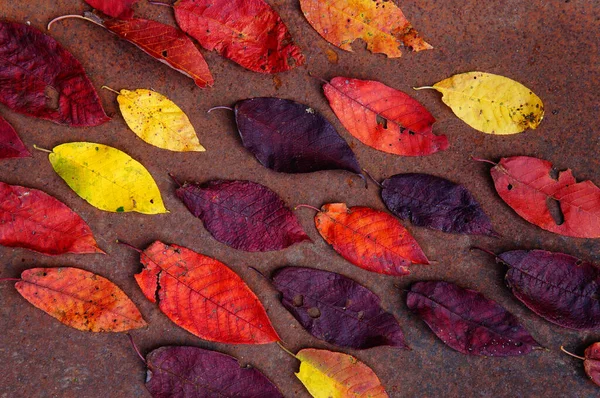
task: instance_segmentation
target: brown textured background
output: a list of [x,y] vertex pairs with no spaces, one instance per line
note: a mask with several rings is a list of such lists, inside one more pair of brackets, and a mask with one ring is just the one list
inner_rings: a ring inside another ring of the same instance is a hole
[[[29,148],[34,144],[48,148],[70,141],[96,141],[124,150],[147,167],[158,183],[170,215],[115,214],[98,211],[74,194],[53,171],[44,153],[35,151],[33,158],[0,162],[0,181],[41,189],[65,202],[89,223],[106,255],[69,255],[51,258],[20,249],[0,248],[0,277],[18,277],[22,270],[36,266],[76,266],[101,274],[121,286],[140,308],[150,327],[132,333],[144,354],[162,345],[195,345],[231,354],[263,371],[288,398],[309,396],[293,374],[299,364],[274,344],[256,347],[206,343],[176,326],[143,296],[132,276],[140,270],[137,253],[114,243],[118,237],[142,248],[157,239],[182,245],[223,261],[241,275],[264,302],[275,327],[291,350],[310,347],[336,349],[309,336],[279,303],[276,292],[246,266],[252,265],[268,273],[284,264],[317,267],[346,274],[375,291],[401,323],[412,351],[379,348],[351,352],[375,370],[392,397],[481,396],[508,397],[522,396],[593,397],[600,392],[585,376],[581,363],[557,351],[562,343],[580,355],[586,344],[600,339],[600,333],[567,331],[542,320],[514,299],[503,283],[503,269],[488,256],[467,251],[474,244],[498,251],[521,248],[541,248],[563,252],[600,263],[600,241],[562,237],[546,232],[519,218],[495,193],[486,165],[468,160],[470,155],[496,160],[501,156],[528,155],[546,158],[562,169],[572,167],[577,178],[600,182],[598,149],[600,4],[597,0],[441,0],[403,1],[401,6],[410,21],[436,49],[392,59],[368,53],[361,42],[354,45],[355,54],[343,52],[326,43],[303,18],[297,0],[268,0],[280,14],[307,57],[307,66],[274,76],[255,74],[202,49],[216,81],[213,89],[201,90],[189,79],[99,27],[79,19],[57,23],[50,33],[81,61],[113,121],[92,129],[69,128],[19,115],[0,105],[0,113],[13,125]],[[213,178],[248,179],[270,186],[291,205],[306,203],[317,206],[333,200],[383,209],[378,190],[372,183],[367,191],[356,177],[344,172],[321,172],[305,175],[278,174],[262,167],[241,145],[231,115],[223,110],[207,116],[206,109],[254,96],[278,96],[306,103],[323,113],[353,147],[362,166],[380,179],[401,172],[422,172],[436,174],[468,186],[490,216],[502,239],[451,235],[407,225],[435,266],[415,266],[411,277],[395,278],[366,272],[344,261],[321,239],[314,227],[310,210],[297,211],[304,228],[314,240],[274,253],[243,253],[216,242],[177,199],[167,173],[202,182]],[[7,282],[0,284],[0,397],[149,397],[144,385],[145,367],[132,350],[125,334],[88,334],[68,328],[26,302]],[[549,349],[518,358],[485,358],[465,356],[443,345],[421,321],[407,311],[401,289],[416,280],[432,278],[448,280],[479,290],[514,313],[538,341]],[[447,151],[423,158],[407,158],[386,154],[364,146],[346,132],[330,110],[317,81],[307,75],[308,70],[327,79],[339,75],[378,80],[411,94],[425,105],[438,120],[433,130],[449,136],[451,147]],[[547,114],[539,129],[508,137],[486,135],[473,130],[454,116],[434,91],[411,91],[412,86],[432,84],[452,74],[478,70],[505,75],[524,83],[543,99]],[[152,88],[174,100],[188,114],[207,153],[172,153],[147,145],[129,131],[119,113],[114,94],[99,88],[104,84],[116,89]],[[44,28],[52,17],[89,10],[82,1],[0,0],[0,17]],[[136,6],[137,15],[173,24],[172,10],[141,3]],[[327,61],[329,49],[340,55],[338,64]]]

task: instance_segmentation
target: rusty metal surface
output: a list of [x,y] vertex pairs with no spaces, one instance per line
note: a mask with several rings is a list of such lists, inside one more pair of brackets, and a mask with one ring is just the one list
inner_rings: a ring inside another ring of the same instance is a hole
[[[114,243],[118,237],[142,248],[156,239],[183,245],[227,263],[244,278],[261,299],[286,345],[294,351],[308,346],[336,349],[309,336],[279,303],[276,292],[246,266],[251,265],[267,273],[283,265],[310,266],[340,272],[373,289],[382,299],[383,305],[399,319],[412,351],[381,348],[351,352],[374,369],[392,397],[486,396],[503,397],[597,397],[600,390],[585,378],[581,363],[557,351],[561,343],[580,353],[586,344],[600,339],[600,333],[567,331],[542,320],[514,299],[503,283],[503,269],[487,256],[467,250],[474,244],[498,251],[519,248],[541,248],[563,252],[600,263],[600,241],[562,237],[546,232],[519,218],[495,193],[486,165],[469,161],[470,155],[496,160],[503,155],[533,155],[551,160],[559,169],[572,168],[577,178],[600,182],[598,127],[600,62],[598,55],[600,31],[600,3],[594,0],[549,1],[545,0],[430,0],[401,2],[402,10],[436,50],[391,59],[368,53],[359,42],[349,54],[328,45],[304,20],[296,0],[268,0],[280,14],[307,56],[307,66],[272,77],[249,72],[213,53],[203,51],[216,80],[214,88],[201,91],[191,81],[99,27],[78,19],[57,23],[50,33],[81,61],[113,121],[93,129],[68,128],[16,114],[0,105],[0,113],[14,126],[26,144],[50,148],[61,143],[86,140],[107,144],[125,151],[145,165],[157,181],[170,214],[155,216],[107,213],[96,210],[73,193],[53,171],[44,153],[35,151],[33,158],[0,162],[0,181],[41,189],[67,203],[89,223],[106,255],[45,257],[25,250],[0,247],[0,277],[18,277],[22,270],[36,266],[77,266],[108,277],[123,289],[140,308],[150,327],[132,332],[143,353],[163,345],[195,345],[231,354],[263,371],[288,398],[309,396],[294,375],[299,363],[273,344],[262,346],[234,346],[204,342],[176,326],[142,295],[132,276],[140,270],[137,253]],[[358,179],[345,172],[322,172],[306,175],[279,174],[264,168],[240,145],[231,114],[221,111],[206,115],[206,109],[254,96],[278,96],[306,103],[323,113],[353,147],[362,166],[378,178],[414,171],[436,174],[466,185],[480,202],[503,239],[450,235],[407,225],[435,265],[414,267],[411,277],[395,278],[366,272],[347,263],[322,240],[312,224],[313,214],[305,209],[297,213],[313,241],[272,253],[243,253],[216,242],[177,199],[167,173],[202,182],[213,178],[248,179],[270,186],[291,205],[306,203],[318,206],[332,200],[384,209],[374,184],[366,191]],[[145,369],[123,334],[90,334],[70,329],[27,303],[7,282],[0,284],[0,397],[149,397],[144,385]],[[518,358],[482,358],[465,356],[446,347],[404,306],[402,289],[413,281],[432,278],[448,280],[479,290],[514,313],[538,341],[549,349]],[[424,104],[438,120],[433,131],[449,135],[451,149],[428,157],[406,158],[382,153],[362,145],[345,131],[328,106],[317,80],[308,76],[308,71],[325,78],[341,75],[378,80],[409,93]],[[455,73],[475,70],[502,74],[524,83],[543,99],[547,112],[539,129],[515,136],[497,137],[476,132],[454,116],[434,91],[411,91],[412,86],[432,84]],[[116,89],[152,88],[176,101],[188,114],[207,153],[172,153],[155,148],[139,140],[123,123],[113,94],[99,88],[104,84]],[[0,1],[0,17],[43,28],[52,17],[88,10],[82,1]],[[173,24],[172,10],[141,3],[136,8],[138,15]],[[337,64],[327,57],[330,50],[339,55]]]

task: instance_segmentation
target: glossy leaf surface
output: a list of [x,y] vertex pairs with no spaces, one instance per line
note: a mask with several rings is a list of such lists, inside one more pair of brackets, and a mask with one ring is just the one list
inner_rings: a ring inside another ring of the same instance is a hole
[[443,342],[450,347],[464,354],[484,356],[515,356],[527,354],[540,346],[520,323],[518,319],[494,301],[488,299],[476,291],[459,287],[452,283],[440,281],[415,282],[410,288],[406,300],[408,308],[418,315]]
[[[497,191],[501,198],[522,217],[529,222],[551,232],[567,236],[586,238],[600,238],[600,189],[592,182],[588,180],[577,183],[570,169],[559,173],[557,177],[553,177],[554,171],[551,163],[541,159],[523,156],[502,158],[498,164],[490,170]],[[557,201],[560,208],[560,216],[556,222],[549,207],[553,201]]]
[[263,185],[249,181],[229,180],[213,180],[201,185],[196,183],[187,183],[177,189],[176,193],[193,215],[201,219],[209,233],[217,240],[236,249],[252,252],[259,252],[282,250],[296,243],[310,240],[302,228],[296,217],[277,194]]
[[374,53],[382,53],[391,58],[400,57],[402,53],[399,47],[404,46],[416,52],[433,48],[422,39],[406,18],[400,8],[392,1],[378,0],[300,0],[301,9],[309,23],[325,40],[346,51],[352,51],[351,43],[358,39],[362,39],[367,45],[367,49]]
[[592,264],[563,253],[557,253],[540,250],[516,250],[505,252],[499,255],[498,260],[509,266],[505,279],[508,286],[516,297],[538,315],[551,322],[564,327],[581,330],[600,328],[600,268]]
[[201,398],[224,397],[246,397],[283,398],[277,387],[258,370],[250,366],[242,367],[236,358],[218,352],[190,346],[173,346],[171,347],[161,347],[150,352],[146,358],[148,370],[146,386],[153,397],[174,397]]
[[31,154],[25,146],[14,129],[5,119],[0,116],[0,159],[31,157]]
[[83,219],[64,204],[53,197],[39,190],[4,183],[0,181],[0,244],[10,247],[22,247],[49,255],[56,255],[68,253],[104,253],[97,245],[90,228]]
[[301,362],[299,371],[295,374],[314,398],[348,398],[352,397],[377,398],[388,398],[387,394],[379,379],[372,369],[354,357],[343,353],[308,348],[299,351],[296,356]]
[[204,147],[200,144],[195,131],[186,114],[173,102],[161,94],[147,89],[137,89],[133,91],[122,89],[117,98],[123,117],[130,129],[144,141],[159,148],[180,152],[193,151],[205,151]]
[[181,29],[194,38],[205,48],[210,51],[215,50],[221,55],[252,71],[264,73],[274,73],[283,72],[304,64],[305,60],[299,47],[295,45],[291,36],[280,16],[264,0],[178,0],[174,6],[176,19]]
[[273,285],[282,293],[281,301],[284,306],[308,332],[317,338],[339,346],[360,349],[364,349],[386,345],[403,348],[407,348],[401,328],[394,316],[381,308],[380,299],[375,293],[351,279],[337,273],[302,267],[286,267],[277,271],[272,280]]
[[410,220],[412,224],[445,232],[465,234],[496,236],[490,220],[476,200],[464,186],[454,183],[446,179],[432,175],[416,173],[408,173],[406,174],[398,174],[386,179],[382,183],[381,197],[389,210],[399,218]]
[[134,211],[146,214],[156,214],[168,212],[165,208],[158,188],[154,180],[147,170],[138,162],[125,153],[115,148],[97,143],[83,142],[72,142],[55,147],[49,157],[52,166],[56,172],[79,196],[98,209],[111,212],[125,212]]
[[63,267],[65,268],[35,268],[24,271],[21,275],[21,281],[17,282],[15,286],[19,293],[34,306],[42,310],[66,325],[82,331],[101,332],[121,332],[147,326],[135,304],[129,299],[125,293],[110,281],[100,276],[87,271],[75,268]]
[[224,264],[214,259],[177,245],[169,245],[156,241],[140,254],[144,269],[134,277],[146,297],[152,302],[158,302],[159,307],[174,323],[200,338],[211,341],[234,344],[265,344],[280,340],[272,326],[264,308],[256,296],[238,275]]
[[11,22],[0,21],[0,102],[12,110],[26,115],[48,120],[58,124],[78,127],[99,125],[110,120],[103,109],[96,91],[87,77],[81,64],[53,38],[28,25]]
[[253,153],[262,165],[278,172],[293,173],[306,173],[322,170],[341,169],[360,174],[361,170],[354,154],[344,139],[338,134],[333,126],[320,114],[313,109],[293,101],[276,98],[255,98],[239,102],[235,106],[236,121],[243,145]]
[[420,264],[429,264],[428,260],[416,241],[397,219],[387,213],[366,207],[353,207],[349,208],[343,203],[331,203],[323,206],[315,217],[315,225],[321,235],[340,255],[353,264],[369,271],[385,274],[400,276],[409,274],[409,267],[411,263]]
[[132,6],[139,0],[83,0],[87,3],[94,8],[99,10],[105,14],[115,18],[128,19],[133,16],[133,11]]
[[482,72],[469,72],[455,75],[436,84],[432,87],[443,94],[442,101],[448,105],[459,118],[475,129],[485,133],[502,135],[519,133],[529,128],[534,129],[541,123],[544,115],[544,107],[541,99],[528,88],[520,83],[506,77]]
[[389,153],[406,156],[421,156],[435,153],[446,149],[450,146],[445,135],[438,136],[433,134],[432,127],[435,120],[431,114],[416,100],[402,92],[376,81],[354,79],[343,77],[336,77],[322,87],[331,107],[346,129],[355,137],[365,144],[378,150]]

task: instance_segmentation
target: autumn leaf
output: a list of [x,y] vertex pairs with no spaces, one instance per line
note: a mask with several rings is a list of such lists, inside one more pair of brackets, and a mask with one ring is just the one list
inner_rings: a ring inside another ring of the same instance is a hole
[[432,87],[422,87],[416,89],[431,88],[443,93],[442,101],[448,105],[459,118],[475,129],[485,133],[503,135],[520,133],[529,128],[534,129],[540,124],[544,115],[544,107],[541,99],[529,89],[520,83],[506,77],[483,72],[470,72],[456,75],[437,83]]
[[124,119],[130,129],[144,141],[159,148],[180,152],[193,151],[205,151],[204,147],[199,143],[196,133],[186,114],[174,103],[162,94],[146,89],[137,89],[133,91],[122,89],[119,93],[105,86],[103,87],[118,94],[117,100]]
[[76,268],[63,267],[61,268],[35,268],[24,271],[15,286],[18,292],[29,302],[66,325],[79,330],[94,332],[121,332],[147,326],[135,304],[131,301],[123,291],[110,281],[98,275]]
[[148,373],[146,380],[146,386],[152,397],[172,397],[176,396],[187,397],[250,397],[283,398],[276,386],[262,373],[252,366],[242,366],[238,359],[222,353],[191,346],[169,346],[156,349],[149,353],[146,358]]
[[434,48],[424,41],[408,21],[401,10],[392,1],[378,0],[300,0],[302,12],[311,25],[324,39],[345,51],[352,51],[351,43],[358,39],[362,39],[367,45],[367,49],[374,53],[383,53],[392,58],[400,57],[402,53],[400,49],[401,45],[415,52]]
[[472,194],[463,186],[437,176],[417,173],[407,173],[405,174],[397,174],[384,180],[381,184],[381,197],[386,206],[393,214],[402,219],[408,219],[415,225],[445,232],[475,235],[499,236],[494,230],[490,220]]
[[282,294],[281,301],[284,306],[308,332],[317,338],[339,346],[360,349],[364,349],[380,346],[391,346],[401,348],[407,348],[402,330],[393,315],[381,308],[380,299],[375,293],[351,279],[337,273],[310,268],[298,267],[285,267],[276,271],[271,283]]
[[83,0],[87,3],[94,8],[99,10],[105,14],[115,18],[128,19],[133,16],[133,11],[132,6],[139,0]]
[[98,209],[111,212],[128,212],[133,211],[146,214],[159,214],[168,212],[165,208],[158,187],[149,172],[138,162],[125,153],[115,148],[97,143],[85,142],[73,142],[57,146],[50,152],[49,159],[56,173],[83,199]]
[[324,84],[323,89],[331,107],[346,129],[355,137],[368,146],[384,152],[406,156],[418,156],[429,155],[448,148],[449,144],[446,135],[437,136],[432,133],[432,126],[435,120],[431,114],[419,102],[402,92],[376,81],[354,79],[343,77],[335,77],[329,82]]
[[16,158],[31,157],[31,154],[21,140],[14,129],[5,119],[0,116],[0,159]]
[[280,16],[264,0],[179,0],[174,5],[175,17],[180,28],[196,40],[205,48],[210,51],[216,51],[221,55],[254,72],[267,73],[276,73],[283,72],[304,64],[305,60],[299,47],[295,45],[291,36]]
[[570,169],[557,173],[550,162],[538,158],[523,156],[502,158],[498,164],[490,162],[495,165],[491,170],[491,175],[498,193],[505,202],[522,217],[529,222],[551,232],[567,236],[583,238],[600,238],[600,189],[592,182],[588,180],[579,182],[574,178]]
[[51,121],[58,124],[80,127],[96,126],[111,120],[105,113],[97,94],[80,63],[65,49],[51,37],[28,25],[11,22],[0,21],[0,102],[12,110],[27,115]]
[[495,257],[497,262],[509,266],[505,278],[505,282],[516,298],[538,315],[551,322],[563,327],[579,330],[600,329],[600,303],[598,299],[600,295],[600,268],[593,264],[563,253],[559,253],[540,250],[513,250],[496,255],[490,252]]
[[296,217],[277,194],[261,184],[249,181],[231,180],[213,180],[201,185],[197,183],[186,183],[180,186],[176,192],[177,197],[183,202],[193,215],[201,219],[209,233],[218,241],[236,249],[251,252],[260,252],[282,250],[296,243],[311,241],[302,228]]
[[146,297],[152,302],[158,302],[159,307],[174,323],[200,338],[211,341],[234,344],[265,344],[280,340],[269,319],[264,308],[256,296],[238,275],[221,262],[178,245],[169,245],[156,241],[140,254],[144,269],[134,277]]
[[587,347],[584,353],[584,357],[579,356],[572,353],[566,350],[562,346],[561,349],[562,351],[573,357],[584,361],[584,369],[586,374],[590,379],[594,383],[600,387],[600,342],[596,342]]
[[440,281],[415,282],[410,288],[406,301],[408,308],[421,318],[440,339],[448,346],[464,354],[483,356],[497,356],[502,357],[523,355],[541,347],[520,323],[517,318],[507,311],[503,307],[473,290],[462,288],[452,283]]
[[49,255],[56,255],[68,253],[104,253],[97,245],[90,228],[83,219],[64,204],[53,197],[39,190],[8,184],[0,182],[0,244],[10,247],[22,247]]
[[257,159],[262,165],[277,172],[292,173],[308,173],[323,170],[341,169],[361,175],[361,170],[354,154],[344,139],[339,135],[335,129],[322,115],[312,108],[294,101],[276,98],[254,98],[237,102],[234,109],[238,130],[243,144]]
[[299,351],[295,356],[301,362],[299,371],[295,374],[314,398],[329,398],[333,397],[340,398],[360,397],[369,398],[388,398],[387,394],[379,379],[372,369],[354,357],[343,353],[307,348]]
[[215,82],[204,58],[189,37],[180,30],[173,27],[156,21],[137,18],[123,20],[107,18],[103,19],[94,13],[85,12],[85,16],[75,15],[67,15],[55,18],[48,25],[48,31],[56,21],[72,18],[84,19],[102,27],[133,44],[157,60],[193,79],[196,85],[201,88],[210,87]]
[[[400,276],[409,274],[408,268],[412,263],[419,264],[429,264],[428,260],[416,241],[397,219],[387,213],[366,207],[353,207],[349,208],[343,203],[331,203],[322,206],[321,210],[313,208],[318,211],[315,217],[315,225],[321,235],[340,255],[353,264],[366,270],[383,274]],[[300,205],[296,207],[311,207],[304,205]]]

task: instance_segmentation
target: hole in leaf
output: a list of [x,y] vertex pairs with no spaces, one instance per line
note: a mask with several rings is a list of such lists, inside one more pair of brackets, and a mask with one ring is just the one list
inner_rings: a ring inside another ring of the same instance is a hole
[[507,187],[507,188],[509,191],[513,189],[512,183],[511,185],[510,183]]
[[50,86],[46,86],[44,92],[46,100],[46,107],[50,109],[55,109],[55,110],[59,108],[59,99],[60,95],[59,93],[54,87]]
[[556,168],[551,168],[549,172],[550,179],[551,178],[555,180],[558,180],[559,172]]
[[162,56],[166,58],[167,56],[168,58],[168,54],[167,50],[163,50],[162,52]]
[[549,211],[554,221],[557,225],[562,225],[564,222],[564,216],[560,206],[560,202],[555,199],[551,198],[547,198],[546,203]]
[[293,297],[293,304],[295,307],[299,307],[303,305],[303,295],[299,294],[298,294]]
[[385,118],[379,115],[377,115],[376,118],[377,124],[382,126],[385,129],[389,128],[388,127],[388,120]]
[[307,312],[310,317],[315,319],[320,317],[321,315],[321,314],[320,310],[316,307],[309,308]]
[[364,311],[359,311],[357,315],[358,319],[361,320],[364,318]]

